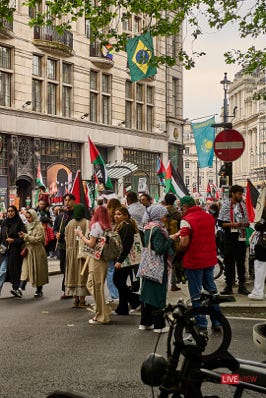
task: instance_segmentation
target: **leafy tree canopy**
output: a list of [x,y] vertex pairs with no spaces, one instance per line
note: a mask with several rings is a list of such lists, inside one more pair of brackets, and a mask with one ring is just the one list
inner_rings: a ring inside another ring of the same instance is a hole
[[[226,24],[231,23],[237,24],[240,38],[250,37],[255,38],[266,33],[266,0],[140,0],[46,0],[46,12],[37,12],[29,22],[30,26],[56,24],[59,33],[67,29],[71,30],[71,23],[84,15],[90,22],[91,40],[97,39],[104,43],[111,42],[116,51],[124,49],[128,37],[125,32],[118,32],[117,28],[119,21],[129,18],[132,14],[145,15],[145,26],[143,31],[151,30],[153,36],[169,37],[178,33],[182,28],[183,22],[189,26],[193,41],[204,33],[199,21],[202,15],[212,29],[221,30]],[[226,63],[237,63],[248,72],[255,70],[265,68],[266,64],[266,48],[258,50],[254,47],[250,47],[243,53],[238,50],[228,51],[225,55]],[[205,54],[204,52],[188,54],[184,49],[179,48],[178,61],[183,63],[186,69],[194,68],[196,58]],[[15,8],[10,8],[10,0],[0,0],[0,17],[11,20]],[[175,64],[176,60],[166,55],[162,55],[155,58],[155,64],[166,64],[171,65]],[[41,4],[41,0],[25,0],[24,6],[35,7]]]

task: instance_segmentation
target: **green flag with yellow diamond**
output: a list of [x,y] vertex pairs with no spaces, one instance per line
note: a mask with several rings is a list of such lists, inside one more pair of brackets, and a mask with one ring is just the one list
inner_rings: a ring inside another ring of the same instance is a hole
[[153,39],[150,32],[148,32],[143,35],[127,40],[126,48],[128,60],[130,71],[131,81],[134,82],[156,74],[157,70],[155,66],[151,64],[151,60],[153,59],[154,55]]

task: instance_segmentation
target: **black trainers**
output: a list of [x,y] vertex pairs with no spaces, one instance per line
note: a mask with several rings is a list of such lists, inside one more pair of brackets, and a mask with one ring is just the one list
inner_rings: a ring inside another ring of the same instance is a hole
[[229,295],[233,294],[233,292],[232,288],[231,288],[227,286],[226,286],[223,291],[220,292],[221,295]]
[[246,288],[245,286],[240,286],[238,290],[238,294],[247,295],[250,293]]
[[15,296],[15,297],[22,298],[23,294],[22,295],[22,291],[20,288],[17,290],[13,289],[11,290],[11,294]]
[[35,298],[38,298],[43,296],[43,292],[41,291],[36,291],[34,295]]

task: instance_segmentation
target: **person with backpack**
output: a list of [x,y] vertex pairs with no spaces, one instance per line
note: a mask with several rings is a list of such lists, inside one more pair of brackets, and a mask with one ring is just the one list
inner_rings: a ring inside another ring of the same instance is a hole
[[[169,235],[172,235],[178,232],[180,228],[181,212],[177,210],[175,206],[176,196],[172,193],[167,193],[164,198],[165,208],[166,206],[167,211],[165,225]],[[186,283],[186,277],[182,265],[181,261],[180,254],[178,254],[178,242],[175,242],[174,248],[175,254],[172,260],[172,265],[171,270],[172,268],[170,284],[171,285],[170,290],[173,291],[177,291],[182,290],[176,285],[179,283]]]
[[[98,259],[93,258],[92,256],[88,256],[85,264],[88,268],[88,274],[87,289],[94,298],[95,302],[95,316],[89,320],[89,325],[99,325],[108,324],[110,321],[110,314],[112,310],[111,306],[106,303],[104,289],[108,266],[108,260],[101,257]],[[100,237],[104,236],[105,232],[112,229],[110,216],[105,205],[99,205],[95,210],[92,218],[90,222],[90,234],[88,239],[81,230],[75,230],[75,234],[81,238],[85,244],[91,248],[95,247],[97,242]]]

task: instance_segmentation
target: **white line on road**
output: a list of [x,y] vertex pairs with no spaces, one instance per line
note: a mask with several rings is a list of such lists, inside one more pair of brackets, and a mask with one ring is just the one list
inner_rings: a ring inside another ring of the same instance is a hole
[[226,316],[227,319],[238,320],[249,320],[262,321],[266,321],[266,319],[264,318],[243,317],[236,317],[238,316],[234,317]]

